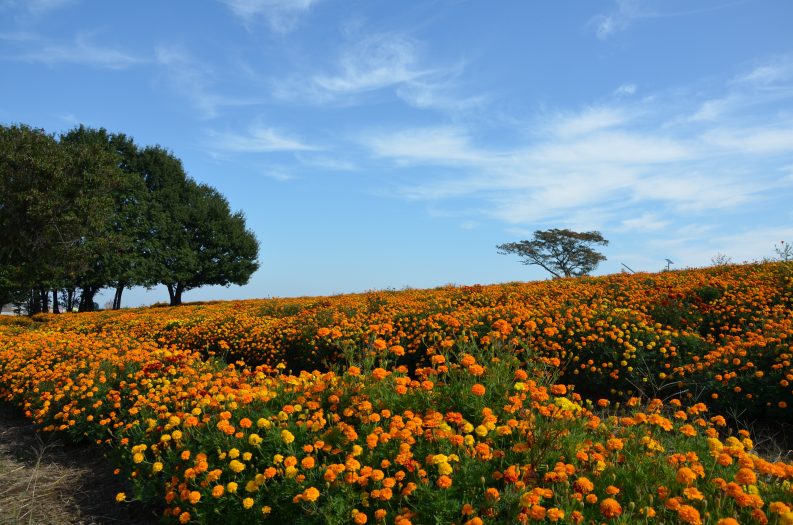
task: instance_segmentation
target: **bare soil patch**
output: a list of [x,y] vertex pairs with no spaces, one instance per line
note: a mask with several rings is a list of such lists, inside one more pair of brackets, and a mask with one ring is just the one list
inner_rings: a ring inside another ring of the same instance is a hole
[[41,433],[13,407],[0,403],[0,525],[153,525],[159,523],[158,513],[137,503],[116,503],[115,497],[118,492],[129,491],[122,480],[113,474],[113,468],[96,446],[91,444],[75,445],[67,443],[60,437],[46,433]]

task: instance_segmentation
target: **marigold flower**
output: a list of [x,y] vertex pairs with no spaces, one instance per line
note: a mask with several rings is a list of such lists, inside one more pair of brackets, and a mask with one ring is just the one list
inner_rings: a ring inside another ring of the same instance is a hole
[[734,477],[735,482],[742,485],[752,485],[756,483],[757,479],[755,473],[751,469],[745,468],[740,468]]
[[605,498],[600,504],[600,510],[604,517],[609,519],[617,517],[622,514],[622,507],[615,499],[611,498]]
[[449,476],[445,475],[441,475],[436,482],[437,486],[442,489],[446,489],[452,486],[452,480]]
[[696,480],[697,476],[695,472],[687,467],[681,467],[678,471],[676,476],[676,480],[680,483],[686,485],[690,485]]
[[689,505],[680,505],[677,510],[679,518],[685,523],[691,525],[701,525],[702,523],[699,511],[693,507]]
[[473,394],[480,397],[484,395],[486,390],[484,386],[484,385],[477,383],[472,386],[470,391]]

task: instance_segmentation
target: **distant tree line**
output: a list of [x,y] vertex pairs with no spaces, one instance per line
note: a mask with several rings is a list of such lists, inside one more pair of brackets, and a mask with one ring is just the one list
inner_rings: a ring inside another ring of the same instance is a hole
[[242,212],[232,212],[228,202],[216,189],[188,178],[181,161],[161,146],[140,147],[127,135],[79,126],[58,136],[24,125],[0,126],[0,304],[24,304],[29,313],[66,310],[92,311],[96,294],[103,288],[115,289],[113,308],[120,308],[123,291],[134,286],[167,286],[171,305],[181,304],[183,292],[206,285],[245,284],[258,266],[258,241],[247,227]]

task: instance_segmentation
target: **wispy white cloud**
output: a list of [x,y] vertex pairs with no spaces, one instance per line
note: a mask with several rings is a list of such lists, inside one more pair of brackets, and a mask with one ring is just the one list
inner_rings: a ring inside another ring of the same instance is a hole
[[598,14],[591,18],[589,22],[590,26],[594,27],[596,36],[600,39],[606,39],[614,33],[627,28],[634,19],[645,16],[642,6],[635,0],[617,0],[615,8],[612,12]]
[[316,87],[331,94],[341,94],[363,92],[395,86],[422,78],[433,72],[419,67],[417,52],[418,42],[404,35],[393,33],[373,35],[363,38],[345,50],[340,57],[337,71],[333,73],[315,75],[312,80]]
[[256,153],[313,151],[320,148],[309,145],[274,128],[256,125],[250,127],[245,134],[228,131],[223,132],[211,131],[208,134],[207,148],[213,151],[231,153]]
[[406,164],[417,163],[438,163],[450,165],[457,164],[478,164],[487,161],[488,157],[474,150],[465,131],[460,127],[447,127],[412,128],[391,133],[369,133],[361,139],[371,150],[374,155],[381,157],[389,157]]
[[[776,115],[760,127],[755,120],[733,118],[733,94],[726,83],[727,93],[702,101],[694,97],[671,107],[663,93],[651,94],[640,101],[613,100],[607,105],[586,106],[576,111],[547,112],[536,121],[532,133],[508,147],[489,145],[463,124],[367,131],[359,140],[375,157],[393,162],[395,166],[434,166],[436,175],[428,180],[415,180],[400,189],[405,198],[432,201],[471,198],[482,201],[483,214],[515,226],[545,224],[605,225],[616,231],[659,232],[682,218],[721,213],[734,213],[785,192],[793,193],[788,174],[782,169],[793,161],[793,124]],[[741,88],[741,103],[752,104],[765,95]]]
[[666,228],[670,225],[670,221],[660,218],[657,214],[646,212],[639,216],[625,219],[620,222],[621,230],[628,232],[649,232],[662,230]]
[[588,25],[594,28],[596,36],[601,40],[605,40],[618,31],[624,30],[638,20],[645,19],[668,18],[703,14],[727,8],[747,1],[741,0],[726,1],[712,5],[676,11],[669,11],[664,3],[656,0],[616,0],[614,8],[606,13],[600,13],[594,16],[588,21]]
[[33,16],[40,16],[63,7],[73,2],[73,0],[2,0],[0,3],[0,9],[8,9],[21,11]]
[[750,71],[739,75],[735,77],[734,82],[737,83],[751,84],[757,86],[768,86],[789,81],[793,78],[793,55],[785,55],[777,57],[768,63],[761,64]]
[[360,36],[358,30],[347,36],[351,40],[342,47],[333,66],[305,76],[282,79],[274,83],[273,93],[278,98],[316,104],[356,105],[365,102],[380,92],[392,94],[412,106],[421,109],[431,109],[454,113],[481,108],[488,100],[487,95],[460,95],[456,80],[464,70],[464,62],[442,65],[429,65],[424,55],[424,44],[406,34],[393,32],[371,34]]
[[793,122],[783,126],[776,125],[771,127],[720,127],[705,132],[702,137],[708,143],[723,149],[738,152],[757,154],[764,153],[793,153]]
[[318,168],[323,170],[344,172],[347,171],[354,171],[358,169],[356,163],[351,160],[320,154],[307,154],[303,153],[295,156],[300,163],[314,168]]
[[242,97],[234,97],[229,95],[221,94],[215,85],[221,76],[209,65],[196,59],[184,47],[175,45],[159,45],[155,50],[155,63],[161,68],[165,79],[172,89],[183,94],[198,110],[203,118],[213,118],[218,116],[223,108],[255,105],[261,102],[260,98]]
[[620,96],[628,96],[633,95],[637,92],[637,88],[636,84],[627,83],[619,86],[614,92],[615,95]]
[[265,20],[273,31],[280,33],[285,33],[294,29],[300,17],[305,15],[320,0],[219,0],[224,4],[250,28],[260,20]]
[[70,64],[111,69],[123,69],[147,63],[147,59],[104,45],[92,42],[90,36],[86,34],[82,34],[75,37],[74,41],[59,43],[47,42],[37,36],[29,39],[35,49],[24,51],[12,58],[19,61],[43,63],[49,65],[64,64]]
[[552,133],[560,137],[567,138],[589,134],[622,125],[628,122],[633,116],[622,108],[613,107],[597,106],[585,108],[581,111],[559,115],[552,118],[548,127]]

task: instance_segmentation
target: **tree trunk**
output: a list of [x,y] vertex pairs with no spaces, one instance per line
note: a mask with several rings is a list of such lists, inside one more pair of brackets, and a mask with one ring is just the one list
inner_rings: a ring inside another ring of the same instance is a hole
[[119,283],[116,288],[112,309],[117,310],[121,308],[121,300],[124,288],[124,283]]
[[60,312],[58,297],[58,292],[57,288],[52,290],[53,303],[52,312],[57,314],[61,313]]
[[79,309],[80,312],[90,312],[94,310],[94,296],[97,291],[94,287],[87,287],[81,289],[81,295]]
[[75,291],[74,288],[69,288],[68,290],[67,288],[67,293],[66,308],[68,312],[72,312],[74,307],[74,295]]
[[41,297],[38,290],[33,289],[31,291],[28,309],[28,313],[31,315],[39,313],[41,310]]
[[42,287],[39,291],[41,304],[41,312],[45,313],[49,313],[49,291]]
[[184,290],[184,285],[180,283],[175,284],[170,284],[166,285],[168,289],[170,302],[170,306],[177,306],[182,304],[182,294]]

